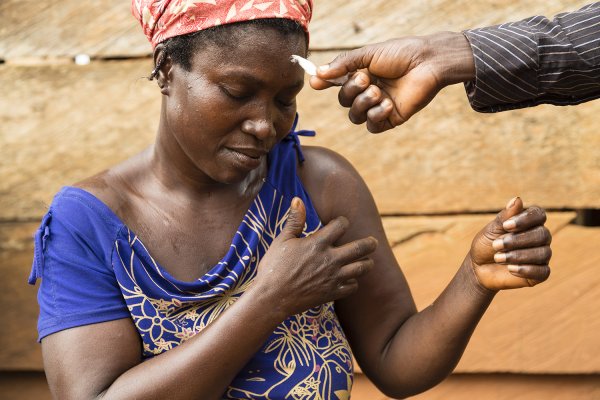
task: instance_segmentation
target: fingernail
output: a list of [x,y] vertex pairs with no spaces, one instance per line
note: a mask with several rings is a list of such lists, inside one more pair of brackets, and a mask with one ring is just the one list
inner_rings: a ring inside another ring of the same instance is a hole
[[507,211],[508,210],[513,207],[515,203],[518,198],[519,197],[515,197],[509,201],[506,207]]
[[501,238],[494,240],[492,244],[493,248],[498,251],[498,250],[502,250],[504,247],[504,240]]
[[516,221],[513,219],[509,219],[505,221],[504,220],[503,227],[506,230],[510,230],[516,228]]
[[326,72],[330,67],[327,63],[326,65],[319,66],[318,69],[318,70],[322,72]]
[[507,267],[509,272],[515,273],[519,273],[520,268],[519,267],[518,265],[508,265]]
[[506,262],[507,257],[506,254],[507,253],[496,253],[494,256],[494,261],[497,263],[501,263]]
[[300,199],[298,197],[294,197],[292,200],[291,205],[292,208],[298,208],[299,206]]

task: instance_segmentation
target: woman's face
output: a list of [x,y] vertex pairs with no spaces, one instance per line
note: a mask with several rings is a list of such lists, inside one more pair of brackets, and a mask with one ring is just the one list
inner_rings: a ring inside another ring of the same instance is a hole
[[290,131],[296,112],[296,96],[303,86],[303,71],[297,65],[290,62],[290,55],[295,54],[306,55],[306,45],[304,35],[283,35],[270,28],[251,27],[242,34],[232,35],[232,44],[223,48],[210,44],[194,54],[189,72],[176,63],[171,70],[165,111],[167,134],[173,145],[181,149],[177,153],[191,161],[191,165],[210,180],[223,183],[239,182],[266,160],[266,154]]

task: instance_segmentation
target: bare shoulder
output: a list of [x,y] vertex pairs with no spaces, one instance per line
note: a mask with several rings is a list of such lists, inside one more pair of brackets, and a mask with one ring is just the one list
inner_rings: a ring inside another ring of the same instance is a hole
[[84,190],[89,192],[101,199],[113,197],[115,194],[115,186],[113,181],[113,177],[110,169],[108,169],[89,177],[84,179],[80,181],[73,184],[73,186]]
[[84,190],[90,193],[104,203],[115,212],[122,209],[128,202],[129,196],[128,194],[135,185],[135,182],[143,178],[145,168],[143,166],[145,158],[145,151],[132,157],[112,167],[92,176],[73,184],[73,186]]
[[338,153],[326,148],[314,146],[302,146],[305,161],[299,166],[299,175],[315,206],[321,218],[324,223],[340,215],[352,218],[359,212],[360,208],[366,205],[371,208],[375,207],[370,191],[359,173],[348,160]]
[[302,150],[305,157],[305,162],[301,164],[300,173],[303,178],[313,178],[312,175],[317,175],[321,177],[325,174],[328,176],[338,174],[342,174],[346,173],[351,174],[358,174],[349,161],[345,159],[342,155],[328,148],[317,146],[302,146]]

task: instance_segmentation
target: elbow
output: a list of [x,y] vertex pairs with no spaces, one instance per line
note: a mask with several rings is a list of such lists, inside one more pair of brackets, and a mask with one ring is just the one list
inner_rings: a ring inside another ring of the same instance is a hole
[[386,396],[392,399],[403,399],[411,397],[422,393],[430,389],[436,385],[426,386],[416,385],[411,387],[407,386],[397,387],[399,386],[394,386],[378,387],[379,390]]
[[426,391],[434,387],[447,378],[451,374],[449,372],[443,375],[439,374],[435,376],[428,376],[426,379],[414,377],[414,378],[407,377],[403,379],[391,379],[387,381],[373,381],[378,390],[379,390],[386,396],[395,399],[402,399],[417,395]]

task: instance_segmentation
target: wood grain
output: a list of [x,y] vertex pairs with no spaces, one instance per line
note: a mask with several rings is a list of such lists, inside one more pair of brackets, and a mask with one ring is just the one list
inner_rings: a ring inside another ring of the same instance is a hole
[[[597,273],[597,266],[600,262],[597,246],[600,241],[600,228],[586,228],[568,224],[575,217],[574,213],[551,213],[547,225],[554,234],[552,267],[553,271],[549,281],[534,288],[503,292],[498,295],[477,329],[457,369],[458,372],[570,373],[600,373],[600,337],[597,333],[600,329],[600,279]],[[384,218],[384,224],[389,241],[410,284],[413,295],[420,309],[430,304],[453,276],[466,254],[474,234],[492,219],[493,215],[462,216],[447,217],[407,217]],[[32,257],[32,236],[37,224],[20,223],[16,224],[0,224],[0,272],[4,278],[0,283],[0,303],[4,309],[4,329],[0,330],[0,341],[11,345],[0,348],[0,370],[41,370],[40,346],[35,342],[38,310],[35,294],[36,289],[26,284]]]
[[29,400],[33,399],[40,400],[53,400],[47,384],[46,378],[43,372],[16,372],[0,371],[0,399],[15,400]]
[[[522,375],[490,374],[454,374],[439,385],[429,391],[411,398],[415,400],[463,400],[467,398],[465,393],[469,394],[469,399],[518,400],[555,400],[594,399],[600,397],[600,376],[596,375]],[[15,400],[52,400],[43,372],[18,373],[0,372],[0,398]],[[378,391],[364,375],[356,374],[352,394],[352,400],[388,400],[389,398]]]
[[[600,373],[600,363],[595,355],[600,354],[600,309],[597,304],[600,297],[600,277],[597,273],[600,255],[596,249],[600,239],[600,228],[582,227],[568,224],[575,214],[551,214],[546,225],[553,233],[553,257],[551,261],[552,274],[548,281],[536,287],[499,293],[480,323],[456,370],[462,372],[568,373]],[[425,308],[432,303],[455,273],[467,252],[473,237],[492,218],[485,216],[390,218],[384,220],[389,239],[393,244],[396,231],[406,231],[405,226],[414,226],[414,219],[420,224],[422,234],[404,241],[394,247],[394,252],[408,280],[419,309]]]
[[[87,54],[93,57],[136,57],[150,55],[151,49],[138,23],[130,14],[130,1],[114,0],[81,2],[76,0],[51,0],[40,2],[33,0],[4,0],[0,6],[0,17],[3,23],[0,27],[0,58],[17,63],[47,61],[59,58],[71,58],[78,54]],[[316,0],[313,21],[311,25],[311,46],[314,50],[349,48],[404,35],[416,35],[448,30],[455,31],[522,19],[537,14],[551,16],[559,12],[576,9],[588,3],[587,1],[549,0],[542,2],[533,2],[525,0],[488,0],[475,2],[468,0],[433,0],[425,2],[418,0],[393,1],[377,0],[351,2],[343,0]]]
[[359,1],[354,2],[339,0],[317,0],[311,29],[312,45],[313,49],[349,48],[402,36],[427,34],[442,31],[459,31],[471,28],[493,25],[518,20],[539,14],[551,17],[557,13],[569,10],[574,10],[589,3],[585,1],[552,0],[541,2],[534,2],[523,0],[489,0],[481,1],[459,0],[409,0],[397,1],[381,0]]
[[[549,375],[477,374],[453,374],[439,385],[422,394],[409,398],[413,400],[457,400],[474,399],[497,400],[556,400],[595,399],[600,397],[600,375]],[[352,400],[386,400],[391,399],[384,395],[363,375],[356,375],[352,395]]]
[[[347,157],[362,175],[373,192],[381,213],[388,215],[406,214],[480,212],[500,209],[508,199],[520,194],[525,200],[550,208],[600,208],[600,137],[597,133],[597,116],[600,112],[600,102],[592,102],[575,107],[546,106],[492,115],[474,113],[469,107],[463,89],[457,86],[443,91],[430,106],[398,129],[381,135],[370,135],[363,126],[352,125],[347,119],[346,110],[338,106],[336,90],[316,92],[307,87],[298,97],[301,128],[315,129],[319,134],[313,139],[303,139],[304,143],[328,147]],[[96,173],[140,151],[152,143],[158,120],[160,95],[154,83],[144,79],[151,69],[149,60],[94,62],[90,65],[0,66],[0,85],[12,88],[0,96],[0,146],[3,155],[0,159],[0,220],[38,219],[60,186],[72,183]],[[313,59],[330,59],[334,53],[314,53]]]
[[0,349],[0,371],[37,370],[42,370],[41,348],[37,343],[37,331],[38,307],[36,299],[37,288],[27,284],[33,257],[33,234],[36,229],[37,224],[28,223],[22,224],[10,224],[2,223],[0,227],[0,277],[0,307],[2,307],[2,326],[0,330],[0,342],[5,343]]

